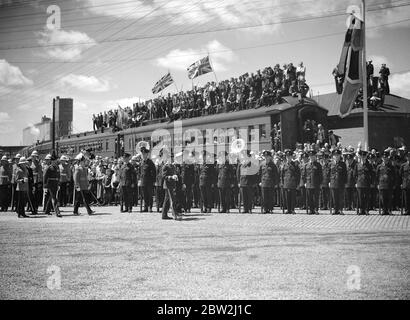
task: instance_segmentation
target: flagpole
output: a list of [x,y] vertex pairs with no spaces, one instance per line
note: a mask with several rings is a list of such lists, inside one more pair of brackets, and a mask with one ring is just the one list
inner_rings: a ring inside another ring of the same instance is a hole
[[216,74],[214,70],[214,68],[212,64],[209,52],[208,53],[209,61],[214,75],[217,83],[218,83],[218,80]]
[[364,138],[364,147],[366,151],[369,149],[369,136],[368,113],[368,103],[367,80],[367,71],[366,48],[366,9],[365,0],[362,0],[362,5],[363,27],[363,50],[362,67],[363,89],[363,116]]

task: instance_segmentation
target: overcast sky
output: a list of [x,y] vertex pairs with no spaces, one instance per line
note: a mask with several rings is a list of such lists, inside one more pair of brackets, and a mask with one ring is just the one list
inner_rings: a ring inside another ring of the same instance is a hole
[[[346,9],[349,5],[360,4],[360,1],[290,0],[209,0],[205,1],[185,0],[133,0],[63,0],[21,1],[0,0],[0,145],[19,145],[22,141],[22,128],[40,121],[42,115],[51,115],[52,98],[56,96],[74,98],[74,132],[92,130],[91,114],[116,107],[118,103],[124,106],[152,97],[151,89],[159,78],[170,71],[176,83],[165,90],[165,93],[192,88],[185,69],[191,64],[209,53],[216,75],[211,73],[195,79],[194,83],[200,85],[210,81],[227,79],[270,66],[292,62],[296,65],[302,60],[307,68],[307,80],[315,95],[334,91],[332,70],[338,61],[346,27]],[[392,73],[390,81],[391,93],[410,98],[410,66],[409,62],[410,42],[410,1],[367,0],[367,56],[373,60],[377,73],[382,62],[387,63]],[[61,10],[61,29],[47,29],[47,7],[57,5]]]

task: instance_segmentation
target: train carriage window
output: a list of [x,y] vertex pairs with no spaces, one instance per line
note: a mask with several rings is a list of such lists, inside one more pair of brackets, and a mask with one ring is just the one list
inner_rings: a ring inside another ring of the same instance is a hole
[[259,127],[259,137],[265,139],[266,137],[266,124],[260,124]]

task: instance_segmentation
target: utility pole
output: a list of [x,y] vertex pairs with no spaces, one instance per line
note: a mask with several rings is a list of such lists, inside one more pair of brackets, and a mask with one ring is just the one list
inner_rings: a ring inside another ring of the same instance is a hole
[[52,129],[51,127],[52,133],[51,131],[52,139],[52,155],[57,156],[55,146],[55,106],[56,100],[57,99],[53,98],[53,102],[52,119]]
[[364,138],[364,149],[367,151],[369,148],[369,135],[368,112],[368,104],[367,75],[367,71],[366,48],[366,21],[365,17],[366,15],[366,11],[365,0],[362,0],[362,5],[363,27],[363,31],[362,29],[363,37],[363,47],[362,56],[363,54],[362,62],[362,66],[363,88],[363,116]]

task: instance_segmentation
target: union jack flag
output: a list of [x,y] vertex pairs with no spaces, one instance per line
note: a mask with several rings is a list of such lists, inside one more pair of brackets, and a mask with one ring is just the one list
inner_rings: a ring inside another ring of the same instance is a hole
[[168,86],[174,82],[169,72],[158,81],[157,82],[152,90],[153,93],[155,94],[166,88]]
[[208,73],[213,71],[209,60],[209,56],[206,57],[192,64],[187,68],[188,74],[189,79],[192,79],[204,74]]

